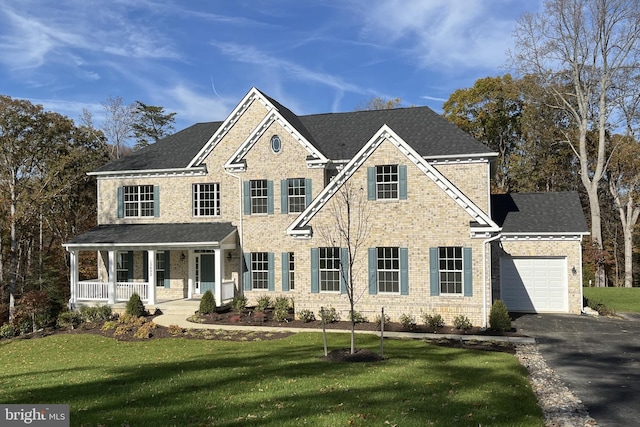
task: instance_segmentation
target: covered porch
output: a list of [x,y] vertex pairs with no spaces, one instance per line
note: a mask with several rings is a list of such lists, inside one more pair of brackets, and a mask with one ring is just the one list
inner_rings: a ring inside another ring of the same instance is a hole
[[[241,268],[236,228],[230,223],[200,223],[194,224],[118,224],[98,226],[64,244],[70,255],[70,306],[75,307],[80,304],[115,304],[128,301],[132,293],[137,293],[145,304],[154,305],[158,302],[197,297],[211,289],[218,305],[233,299],[238,288],[238,279]],[[80,280],[79,254],[84,251],[96,252],[97,278]]]

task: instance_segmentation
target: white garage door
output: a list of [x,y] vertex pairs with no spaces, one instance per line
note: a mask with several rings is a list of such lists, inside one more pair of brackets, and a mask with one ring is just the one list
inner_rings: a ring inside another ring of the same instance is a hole
[[500,262],[501,297],[510,311],[521,312],[568,312],[568,292],[566,258],[523,258],[501,257]]

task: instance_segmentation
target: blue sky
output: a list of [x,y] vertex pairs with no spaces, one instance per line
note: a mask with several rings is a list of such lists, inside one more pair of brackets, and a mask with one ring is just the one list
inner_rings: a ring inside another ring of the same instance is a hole
[[197,122],[223,120],[253,85],[299,114],[352,111],[356,105],[373,96],[403,99],[403,105],[427,105],[440,113],[442,104],[455,89],[470,87],[478,78],[506,74],[506,50],[510,48],[516,20],[523,12],[537,12],[542,0],[210,0],[118,0],[102,1],[80,0],[0,0],[0,95],[23,98],[78,121],[84,107],[93,113],[96,124],[100,125],[103,103],[110,97],[122,97],[125,104],[139,100],[147,104],[163,106],[167,112],[176,112],[176,131]]

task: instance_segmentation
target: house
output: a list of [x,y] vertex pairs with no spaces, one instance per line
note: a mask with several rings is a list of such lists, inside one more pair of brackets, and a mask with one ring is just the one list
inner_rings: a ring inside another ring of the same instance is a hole
[[[148,305],[160,300],[195,297],[211,289],[219,304],[243,293],[251,303],[263,295],[290,297],[298,310],[319,311],[321,306],[335,308],[346,320],[349,306],[341,266],[348,265],[349,241],[328,237],[337,225],[336,206],[348,187],[365,202],[351,213],[368,211],[366,240],[362,241],[349,274],[356,285],[356,310],[372,320],[382,309],[394,320],[404,314],[439,313],[449,325],[457,315],[465,315],[476,325],[486,325],[492,301],[502,297],[512,311],[581,313],[582,307],[581,240],[588,232],[577,193],[490,195],[491,166],[497,154],[426,107],[299,116],[253,87],[223,122],[196,124],[126,157],[110,163],[89,174],[97,178],[98,226],[64,244],[71,258],[71,304],[119,302],[137,292]],[[82,251],[97,253],[98,278],[80,281],[78,261]]]

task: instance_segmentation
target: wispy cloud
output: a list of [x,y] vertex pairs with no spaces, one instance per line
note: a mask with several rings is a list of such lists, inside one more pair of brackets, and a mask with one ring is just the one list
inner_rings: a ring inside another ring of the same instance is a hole
[[299,81],[324,85],[341,92],[366,93],[366,90],[339,77],[326,73],[311,70],[297,63],[284,59],[269,55],[251,46],[242,45],[234,43],[212,41],[211,44],[217,48],[230,59],[237,61],[262,67],[262,69],[267,68],[280,74]]
[[408,60],[416,60],[424,68],[432,69],[444,67],[450,69],[472,67],[496,68],[503,64],[505,59],[505,52],[512,42],[510,36],[514,26],[514,19],[500,14],[503,9],[516,6],[516,2],[507,0],[466,0],[462,1],[442,0],[421,1],[417,0],[389,0],[382,2],[369,2],[366,7],[354,7],[362,16],[364,23],[361,34],[362,39],[375,40],[385,46],[391,45],[403,50]]
[[26,0],[18,6],[13,7],[5,4],[0,11],[3,23],[0,33],[0,48],[3,52],[0,61],[15,69],[40,67],[47,61],[62,63],[71,56],[82,57],[89,57],[94,54],[106,54],[129,58],[179,58],[179,52],[173,48],[170,40],[160,32],[143,22],[137,22],[126,15],[131,10],[124,6],[114,7],[109,3],[95,2],[89,3],[77,1],[59,1],[55,3],[34,3]]

